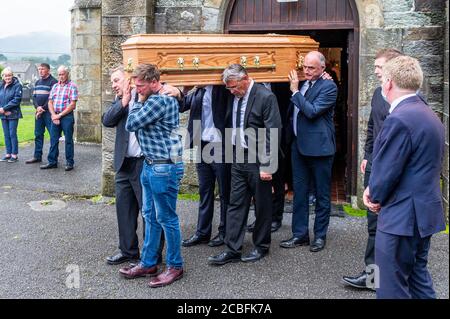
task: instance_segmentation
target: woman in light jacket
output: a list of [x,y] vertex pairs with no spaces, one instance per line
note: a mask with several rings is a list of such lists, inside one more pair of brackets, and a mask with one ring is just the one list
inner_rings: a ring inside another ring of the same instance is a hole
[[18,79],[14,77],[11,68],[5,68],[1,73],[2,81],[0,81],[0,117],[2,124],[6,149],[6,153],[4,157],[0,159],[0,161],[5,162],[13,163],[18,161],[18,145],[17,130],[19,118],[23,117],[21,112],[20,105],[22,97],[22,86]]

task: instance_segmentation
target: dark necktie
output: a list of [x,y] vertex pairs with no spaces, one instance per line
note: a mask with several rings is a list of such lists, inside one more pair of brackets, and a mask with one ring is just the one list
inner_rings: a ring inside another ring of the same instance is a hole
[[236,128],[240,128],[241,126],[241,113],[243,97],[242,99],[241,97],[238,101],[237,109],[236,114],[236,121],[235,126]]
[[307,83],[307,88],[304,94],[302,95],[306,97],[306,95],[308,92],[312,87],[312,83],[313,82],[309,81]]

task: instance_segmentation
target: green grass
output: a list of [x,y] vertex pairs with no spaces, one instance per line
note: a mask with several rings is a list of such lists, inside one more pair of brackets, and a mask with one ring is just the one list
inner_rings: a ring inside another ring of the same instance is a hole
[[367,211],[366,210],[356,209],[351,206],[351,205],[345,204],[347,205],[343,205],[343,209],[345,212],[347,214],[351,216],[358,217],[366,217],[367,213]]
[[[19,143],[29,142],[34,140],[34,132],[35,120],[34,115],[35,113],[33,105],[22,105],[21,107],[23,118],[19,120],[18,129],[17,131]],[[0,147],[5,146],[4,141],[3,129],[0,124]],[[49,141],[49,135],[47,131],[45,133],[45,139]]]
[[180,193],[179,195],[178,193],[178,199],[181,200],[198,201],[199,201],[199,194],[184,193]]
[[446,228],[445,232],[444,230],[443,233],[448,235],[449,233],[449,226],[447,223]]

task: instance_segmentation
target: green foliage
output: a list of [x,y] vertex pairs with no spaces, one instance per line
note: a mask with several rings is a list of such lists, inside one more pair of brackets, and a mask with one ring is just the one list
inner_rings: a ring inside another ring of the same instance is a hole
[[182,193],[178,194],[178,199],[181,200],[198,201],[199,201],[199,194],[185,193]]
[[449,226],[447,223],[446,228],[445,232],[444,230],[443,233],[448,235],[449,233]]
[[[23,118],[19,120],[18,129],[18,137],[19,143],[25,142],[29,142],[34,140],[34,135],[35,117],[34,119],[35,110],[32,105],[22,105],[21,108],[23,114]],[[4,139],[2,126],[0,124],[0,147],[4,146]],[[45,136],[46,140],[49,140],[49,135],[46,130]]]
[[358,217],[366,217],[367,213],[367,211],[366,210],[356,209],[351,206],[352,205],[345,204],[344,206],[343,204],[343,209],[345,212],[347,214],[351,216]]

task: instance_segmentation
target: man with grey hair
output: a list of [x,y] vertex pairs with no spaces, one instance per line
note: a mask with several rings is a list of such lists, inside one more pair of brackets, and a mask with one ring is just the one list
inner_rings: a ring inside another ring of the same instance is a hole
[[48,111],[50,111],[52,123],[50,133],[50,148],[48,156],[48,163],[39,167],[42,169],[48,169],[57,168],[59,152],[58,145],[61,132],[64,132],[65,140],[65,154],[66,160],[65,171],[71,171],[74,167],[74,144],[73,140],[74,124],[74,116],[73,112],[76,107],[76,103],[78,99],[78,88],[70,79],[69,69],[66,66],[62,65],[57,69],[58,75],[58,82],[53,86],[49,96],[48,105]]
[[337,88],[335,82],[322,79],[325,69],[325,57],[319,51],[311,51],[306,55],[303,68],[306,81],[299,87],[299,81],[296,69],[289,73],[290,87],[292,93],[291,102],[292,126],[293,140],[291,150],[294,196],[292,222],[292,229],[293,237],[280,243],[282,248],[292,248],[310,244],[309,233],[309,206],[308,202],[310,181],[313,180],[316,188],[316,198],[314,232],[314,240],[310,247],[310,252],[317,252],[323,249],[325,245],[331,210],[331,179],[334,154],[336,150],[335,133],[333,118],[337,95]]
[[375,142],[372,159],[372,170],[368,186],[364,192],[363,199],[366,206],[372,211],[378,214],[378,223],[375,242],[375,262],[379,271],[375,273],[375,278],[377,298],[416,299],[435,298],[432,280],[427,268],[428,254],[432,234],[445,230],[445,225],[440,186],[440,177],[444,153],[445,128],[436,115],[417,94],[423,82],[422,70],[417,60],[407,56],[399,56],[389,61],[383,66],[382,77],[382,94],[390,105],[389,113]]
[[[234,64],[227,67],[223,73],[222,78],[227,88],[234,97],[229,100],[228,113],[232,113],[226,117],[232,121],[228,127],[232,127],[231,142],[233,146],[231,177],[231,194],[226,219],[225,243],[228,248],[218,255],[209,257],[208,262],[214,265],[221,265],[231,262],[252,262],[262,259],[269,251],[271,236],[272,206],[272,175],[276,170],[278,150],[281,134],[281,119],[275,95],[261,84],[257,84],[248,75],[244,67],[238,64]],[[243,243],[251,198],[253,195],[255,199],[255,210],[256,220],[253,235],[254,248],[248,255],[240,257]],[[265,160],[260,154],[269,154]],[[271,147],[275,143],[275,148]]]

